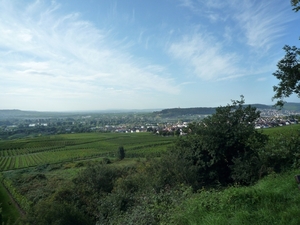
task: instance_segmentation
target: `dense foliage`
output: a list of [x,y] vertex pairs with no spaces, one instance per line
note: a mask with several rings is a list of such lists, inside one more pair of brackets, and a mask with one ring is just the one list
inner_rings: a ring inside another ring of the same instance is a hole
[[293,10],[297,12],[298,11],[300,10],[300,1],[298,0],[291,0],[291,3],[293,7]]
[[259,112],[252,106],[243,107],[244,100],[243,98],[239,101],[233,101],[232,104],[225,107],[220,107],[216,109],[216,113],[206,118],[200,123],[194,123],[189,125],[187,138],[179,139],[173,150],[175,156],[179,161],[184,160],[190,165],[188,170],[186,176],[191,176],[191,171],[195,171],[193,176],[197,178],[193,180],[195,187],[200,187],[210,184],[218,184],[223,185],[236,182],[248,184],[258,179],[258,174],[261,164],[258,154],[259,150],[263,148],[267,141],[267,136],[257,131],[254,127],[254,122],[259,116]]
[[286,53],[283,59],[280,60],[277,65],[278,69],[273,75],[280,81],[278,85],[279,86],[274,86],[273,88],[275,92],[273,99],[280,99],[277,103],[277,105],[282,106],[283,106],[283,98],[288,97],[292,94],[295,93],[300,97],[300,49],[294,46],[290,46],[286,45],[283,49],[284,49]]
[[1,225],[3,221],[2,216],[2,206],[1,208],[2,203],[0,203],[0,223]]

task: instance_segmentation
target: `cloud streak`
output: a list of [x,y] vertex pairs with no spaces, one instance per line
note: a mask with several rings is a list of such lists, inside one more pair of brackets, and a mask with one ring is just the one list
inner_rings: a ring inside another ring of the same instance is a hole
[[[244,0],[240,1],[234,0],[215,0],[211,1],[199,0],[179,0],[179,5],[191,11],[201,18],[207,18],[194,26],[194,28],[184,34],[169,46],[168,53],[173,57],[178,60],[195,75],[203,80],[210,81],[215,81],[229,79],[258,74],[265,72],[265,66],[261,61],[267,54],[269,58],[264,61],[274,61],[274,55],[269,53],[276,44],[286,33],[286,24],[292,21],[287,4],[280,4],[279,8],[277,3],[266,1],[254,1]],[[211,24],[208,27],[207,23]]]
[[266,1],[256,1],[255,4],[251,1],[244,1],[236,8],[236,12],[234,18],[238,23],[246,38],[248,45],[252,47],[257,48],[261,50],[269,50],[274,44],[278,39],[285,35],[285,25],[291,20],[287,13],[289,13],[288,8],[283,5],[280,7],[276,4],[274,6],[274,2]]
[[[0,18],[0,54],[3,59],[0,65],[1,80],[15,81],[13,86],[6,93],[22,94],[32,92],[41,95],[45,92],[51,96],[77,97],[81,95],[95,95],[105,91],[107,95],[112,94],[121,94],[120,90],[124,91],[131,90],[131,94],[143,94],[136,87],[147,92],[153,91],[176,95],[180,89],[174,89],[173,81],[163,67],[158,65],[152,65],[140,58],[136,58],[131,54],[126,42],[111,41],[111,30],[99,30],[92,23],[82,20],[79,13],[73,13],[61,16],[59,12],[60,5],[53,3],[49,7],[42,2],[37,1],[28,6],[24,12],[11,1],[1,1]],[[18,91],[22,86],[27,88],[22,92]]]
[[237,24],[236,31],[237,34],[243,33],[241,41],[245,41],[252,48],[267,51],[275,44],[278,39],[285,35],[285,27],[287,23],[292,21],[290,14],[291,14],[289,5],[272,1],[261,1],[257,0],[253,1],[245,0],[214,0],[210,1],[200,0],[179,0],[180,5],[187,8],[199,16],[207,18],[213,24],[217,22],[224,23],[224,26],[229,25]]
[[237,68],[238,58],[234,53],[225,53],[225,52],[221,44],[216,44],[213,37],[209,35],[194,34],[193,36],[184,36],[181,40],[176,43],[170,45],[169,52],[174,58],[184,62],[185,65],[193,68],[193,73],[200,78],[204,80],[214,80],[225,79],[233,76],[238,75],[239,69]]

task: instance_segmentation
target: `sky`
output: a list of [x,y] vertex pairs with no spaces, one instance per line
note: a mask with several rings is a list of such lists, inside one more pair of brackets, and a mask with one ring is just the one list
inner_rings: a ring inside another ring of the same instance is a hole
[[[299,27],[300,13],[293,12],[289,0],[68,0],[0,0],[0,109],[13,109],[43,111],[76,111],[118,109],[152,109],[223,106],[240,99],[240,95],[244,95],[246,103],[251,104],[258,103],[272,105],[273,89],[279,82],[272,74],[277,70],[276,64],[285,54],[282,48],[287,44],[299,46],[300,26]],[[289,102],[300,102],[296,95],[285,100]]]

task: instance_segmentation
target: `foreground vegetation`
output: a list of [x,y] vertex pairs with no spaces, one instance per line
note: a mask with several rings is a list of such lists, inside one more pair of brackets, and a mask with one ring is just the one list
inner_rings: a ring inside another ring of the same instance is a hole
[[263,179],[253,186],[247,187],[233,186],[222,191],[208,190],[202,190],[197,194],[185,201],[180,206],[172,219],[176,224],[187,225],[195,224],[208,225],[241,225],[239,224],[250,225],[254,224],[261,225],[269,225],[278,224],[283,225],[288,224],[295,225],[299,224],[300,220],[298,215],[300,204],[300,193],[294,178],[294,175],[299,173],[299,169],[281,174],[271,174]]
[[[72,134],[2,142],[2,157],[17,157],[38,154],[48,154],[45,158],[48,162],[39,165],[16,170],[5,170],[0,180],[26,214],[19,224],[223,224],[286,224],[286,220],[296,224],[300,222],[295,215],[298,204],[297,198],[292,198],[298,192],[294,177],[300,164],[299,158],[300,150],[299,124],[279,129],[269,129],[262,132],[254,128],[254,122],[260,115],[252,106],[243,107],[244,98],[224,107],[217,108],[216,113],[199,123],[190,124],[186,131],[187,135],[173,139],[149,134],[86,134],[82,135]],[[66,160],[62,155],[70,153]],[[87,155],[77,156],[75,152],[79,154],[88,153]]]

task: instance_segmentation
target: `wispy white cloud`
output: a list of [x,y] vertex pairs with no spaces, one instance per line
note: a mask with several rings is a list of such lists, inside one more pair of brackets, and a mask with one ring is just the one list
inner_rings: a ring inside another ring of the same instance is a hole
[[286,24],[292,20],[289,4],[283,3],[279,1],[272,2],[268,1],[230,0],[213,0],[209,1],[201,0],[179,0],[181,6],[189,10],[194,14],[205,19],[200,19],[196,25],[202,29],[192,29],[192,32],[186,32],[183,38],[171,43],[168,51],[171,55],[182,63],[191,72],[203,80],[207,80],[212,81],[238,78],[252,75],[258,77],[262,74],[271,72],[274,67],[266,66],[267,62],[273,63],[275,56],[272,50],[276,43],[281,40],[286,33]]
[[186,7],[192,10],[195,10],[195,8],[196,10],[195,5],[193,0],[179,0],[179,6]]
[[268,79],[266,78],[268,77],[261,77],[257,79],[258,82],[262,82]]
[[[126,40],[112,41],[112,30],[100,30],[91,23],[82,19],[79,13],[73,13],[62,15],[60,11],[60,5],[54,2],[50,5],[43,1],[36,1],[24,7],[12,1],[0,1],[0,54],[1,58],[0,67],[1,80],[14,83],[5,93],[21,94],[21,86],[24,92],[43,95],[67,97],[74,98],[87,95],[95,97],[105,91],[106,95],[128,93],[132,95],[137,94],[142,95],[143,91],[148,92],[152,91],[171,94],[177,94],[180,89],[174,89],[174,83],[165,69],[161,66],[147,62],[130,54],[130,45]],[[132,16],[134,20],[134,10]],[[139,86],[139,90],[134,88]]]
[[184,7],[192,11],[192,12],[198,16],[207,18],[210,22],[215,23],[219,21],[225,21],[229,16],[228,14],[227,16],[228,8],[228,4],[226,1],[218,0],[208,0],[210,1],[204,0],[178,0],[179,2],[179,6]]
[[[234,18],[244,32],[246,39],[248,45],[255,48],[267,50],[271,48],[278,39],[285,35],[285,24],[291,21],[288,9],[288,5],[276,2],[276,3],[269,1],[249,1],[243,0],[239,5],[235,7],[236,11]],[[280,4],[280,6],[277,5]]]
[[174,58],[178,59],[184,63],[186,67],[191,67],[194,74],[204,80],[215,80],[224,79],[230,77],[237,76],[240,71],[241,70],[237,67],[237,63],[239,60],[236,54],[232,53],[226,53],[223,48],[221,44],[217,44],[212,36],[208,35],[202,35],[198,33],[191,36],[184,36],[181,40],[170,45],[169,52]]
[[[182,3],[181,6],[188,8],[199,16],[205,17],[212,23],[220,22],[220,25],[227,27],[230,26],[236,28],[236,39],[240,39],[240,41],[244,41],[247,45],[255,50],[266,51],[270,49],[280,38],[286,34],[285,29],[285,25],[292,20],[291,10],[289,5],[287,2],[273,1],[264,1],[256,0],[252,1],[246,0],[212,0],[208,1],[204,0],[178,0]],[[239,37],[240,33],[243,37]]]

